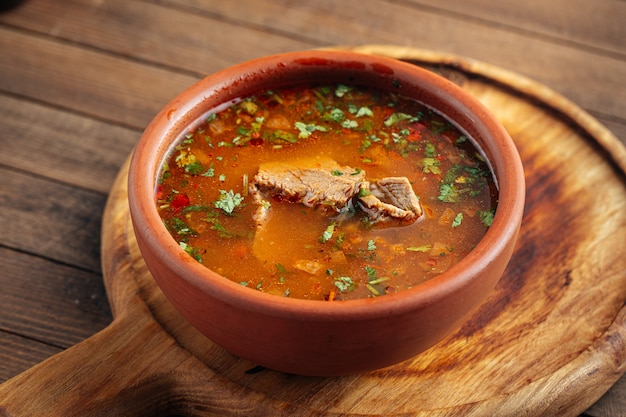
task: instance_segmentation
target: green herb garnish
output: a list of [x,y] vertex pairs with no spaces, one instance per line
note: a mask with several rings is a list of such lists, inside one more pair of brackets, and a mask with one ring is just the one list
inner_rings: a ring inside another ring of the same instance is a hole
[[318,131],[325,132],[326,128],[322,126],[320,126],[313,124],[308,124],[301,122],[295,122],[294,126],[299,132],[298,137],[301,138],[306,138],[310,137],[313,132]]
[[234,209],[242,203],[244,199],[239,193],[234,194],[233,190],[228,191],[220,190],[220,198],[213,203],[216,208],[220,209],[229,216],[233,214]]
[[452,228],[455,228],[460,226],[463,220],[463,212],[462,214],[461,212],[457,214],[453,220],[452,224]]
[[325,243],[332,238],[334,232],[336,223],[332,222],[325,230],[322,234],[318,239],[320,243]]
[[334,284],[339,290],[342,293],[353,290],[355,288],[355,284],[350,277],[346,276],[342,276],[335,279]]
[[494,219],[494,213],[491,211],[479,211],[479,216],[481,220],[485,226],[489,227],[491,226]]

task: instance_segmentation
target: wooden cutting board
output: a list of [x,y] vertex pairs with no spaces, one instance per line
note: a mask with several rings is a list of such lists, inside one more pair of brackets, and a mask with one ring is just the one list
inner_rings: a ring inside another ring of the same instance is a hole
[[526,171],[527,203],[520,240],[507,271],[485,304],[456,332],[426,352],[406,362],[388,368],[356,376],[328,378],[302,377],[261,369],[222,350],[191,327],[168,303],[148,272],[139,253],[129,219],[126,182],[128,164],[123,167],[113,187],[104,215],[102,234],[102,258],[104,278],[115,320],[103,331],[0,385],[0,416],[170,415],[203,416],[362,416],[366,415],[463,416],[577,415],[597,400],[626,370],[626,150],[610,132],[581,109],[549,89],[513,73],[478,62],[427,51],[386,46],[367,46],[350,49],[408,60],[446,76],[480,99],[503,123],[519,148]]

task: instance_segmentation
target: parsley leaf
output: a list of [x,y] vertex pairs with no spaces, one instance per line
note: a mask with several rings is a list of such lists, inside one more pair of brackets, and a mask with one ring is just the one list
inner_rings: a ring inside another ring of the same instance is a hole
[[186,222],[177,217],[172,217],[170,221],[166,223],[166,227],[170,230],[175,232],[177,234],[183,236],[197,236],[198,233],[195,230],[188,226]]
[[330,110],[330,112],[328,112],[324,113],[321,117],[322,120],[332,122],[340,123],[344,121],[345,117],[345,116],[344,112],[340,109],[335,107]]
[[357,128],[358,126],[358,122],[353,120],[344,120],[341,124],[343,128],[350,129]]
[[197,161],[194,161],[194,162],[184,165],[184,169],[186,173],[193,175],[197,175],[202,173],[205,169],[201,162]]
[[441,174],[440,162],[437,159],[429,157],[427,157],[422,160],[423,167],[422,169],[424,173]]
[[353,290],[355,288],[355,284],[350,277],[346,276],[342,276],[337,278],[336,278],[334,282],[335,286],[339,289],[340,292],[345,293],[345,292]]
[[452,224],[452,228],[455,228],[460,226],[463,220],[463,213],[459,212],[455,217],[453,220]]
[[384,125],[388,127],[392,126],[397,123],[404,120],[410,120],[414,117],[410,115],[405,113],[399,112],[394,112],[384,121]]
[[201,263],[203,262],[202,258],[198,249],[193,247],[185,242],[181,241],[180,240],[179,245],[185,252],[191,256],[197,261]]
[[320,243],[325,243],[332,238],[335,228],[336,223],[332,222],[325,230],[322,234],[318,239]]
[[373,111],[368,107],[367,107],[364,106],[359,108],[355,115],[357,117],[373,117],[374,115]]
[[368,278],[368,282],[377,278],[377,274],[376,269],[370,266],[366,265],[364,268]]
[[347,93],[352,90],[352,87],[347,86],[345,85],[339,84],[336,89],[335,91],[335,95],[338,97],[342,97]]
[[294,126],[298,129],[299,132],[298,137],[301,138],[306,138],[310,137],[312,133],[316,131],[320,131],[325,132],[326,128],[322,126],[320,126],[313,124],[308,124],[301,122],[295,122]]
[[244,199],[239,193],[234,194],[233,190],[228,191],[220,190],[220,198],[214,202],[214,207],[220,209],[229,216],[233,214],[234,209],[242,203]]
[[454,184],[442,184],[440,188],[440,194],[437,198],[441,201],[454,203],[455,202],[459,202],[460,198],[460,194],[458,190]]
[[491,211],[479,211],[479,216],[481,220],[485,226],[490,227],[492,224],[494,217],[494,213]]

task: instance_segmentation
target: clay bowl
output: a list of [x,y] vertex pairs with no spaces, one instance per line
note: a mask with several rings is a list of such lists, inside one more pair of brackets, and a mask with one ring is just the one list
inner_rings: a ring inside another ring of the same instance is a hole
[[[412,357],[432,346],[456,329],[487,296],[500,278],[512,254],[522,219],[525,191],[523,170],[517,150],[505,130],[484,106],[448,80],[412,65],[391,59],[347,52],[307,51],[266,57],[237,65],[207,77],[185,91],[165,107],[147,127],[135,150],[129,174],[129,200],[134,230],[146,264],[165,295],[182,316],[213,342],[235,355],[271,369],[295,374],[324,376],[353,374],[392,365]],[[472,252],[446,272],[414,288],[378,298],[338,302],[313,301],[274,296],[241,286],[226,279],[197,262],[183,251],[164,227],[155,205],[155,185],[160,166],[172,144],[210,109],[236,98],[261,90],[310,81],[366,85],[394,91],[417,99],[444,114],[474,138],[491,163],[499,188],[499,202],[492,226]]]

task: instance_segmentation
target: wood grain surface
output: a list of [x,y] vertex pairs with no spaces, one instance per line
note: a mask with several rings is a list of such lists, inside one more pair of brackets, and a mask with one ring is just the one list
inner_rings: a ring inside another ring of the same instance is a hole
[[1,406],[7,415],[44,415],[52,411],[57,415],[138,415],[162,410],[194,416],[279,415],[372,415],[461,416],[578,415],[596,401],[626,370],[626,259],[618,249],[626,232],[626,157],[618,140],[580,108],[546,88],[516,74],[482,63],[415,49],[384,46],[366,46],[352,49],[396,57],[424,66],[453,80],[478,98],[492,110],[510,132],[522,156],[527,180],[527,202],[520,240],[507,272],[485,304],[456,332],[431,349],[402,364],[356,376],[337,378],[316,378],[288,375],[257,367],[226,352],[195,331],[169,304],[149,274],[138,250],[128,212],[125,164],[114,184],[103,219],[102,266],[114,321],[103,331],[0,386]]
[[[4,382],[109,326],[113,318],[103,283],[100,250],[100,228],[104,206],[115,177],[150,118],[177,93],[206,74],[254,57],[292,50],[339,45],[392,44],[458,55],[513,71],[550,88],[577,105],[626,143],[626,42],[626,2],[619,0],[504,0],[497,2],[482,0],[314,0],[303,2],[280,0],[217,1],[213,0],[22,0],[17,7],[0,12],[0,302],[0,382]],[[594,417],[626,415],[626,377],[622,377],[603,398],[583,412]],[[181,415],[181,409],[163,407],[156,415]],[[575,312],[582,324],[592,305]],[[163,405],[162,397],[153,396],[154,403]],[[611,159],[608,151],[601,157]]]

